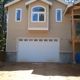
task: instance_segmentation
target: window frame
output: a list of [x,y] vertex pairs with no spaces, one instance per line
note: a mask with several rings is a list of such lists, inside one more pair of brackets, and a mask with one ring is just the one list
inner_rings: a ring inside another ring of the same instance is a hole
[[[21,22],[22,20],[22,9],[21,8],[17,8],[15,12],[15,21],[17,22]],[[20,12],[20,20],[17,20],[17,10],[20,10],[21,14]]]
[[[45,7],[40,5],[35,5],[37,6],[33,6],[31,9],[31,22],[40,22],[43,23],[41,22],[46,22],[46,8]],[[35,8],[36,7],[40,7],[44,8],[45,11],[43,12],[33,12],[33,8]],[[33,14],[38,14],[38,21],[33,21]],[[39,21],[39,14],[44,14],[44,21]]]
[[[73,20],[80,20],[80,19],[73,18],[75,19]],[[74,14],[74,17],[76,15],[80,15],[80,14]],[[72,19],[72,14],[70,17],[71,21]]]
[[75,23],[75,34],[76,36],[80,36],[80,34],[77,34],[77,31],[80,31],[80,29],[77,29],[76,27],[76,23],[80,23],[80,21],[76,22]]
[[[62,22],[62,9],[56,9],[56,22]],[[61,21],[57,20],[58,15],[57,17],[57,11],[60,10],[61,14],[61,16],[60,14],[61,20],[59,20]]]

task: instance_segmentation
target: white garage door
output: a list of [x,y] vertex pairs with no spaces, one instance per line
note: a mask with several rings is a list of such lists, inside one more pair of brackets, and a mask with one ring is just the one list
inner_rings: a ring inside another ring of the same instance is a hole
[[18,49],[17,58],[17,62],[59,62],[59,40],[57,39],[19,39],[18,44]]

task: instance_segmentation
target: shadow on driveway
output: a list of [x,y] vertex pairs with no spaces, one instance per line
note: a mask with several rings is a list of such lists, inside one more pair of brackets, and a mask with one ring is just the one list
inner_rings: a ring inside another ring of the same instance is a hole
[[80,76],[80,64],[74,64],[76,65],[71,64],[67,64],[53,63],[3,63],[4,67],[2,67],[4,68],[0,67],[0,71],[22,71],[26,70],[24,71],[29,70],[33,70],[32,74],[40,75],[49,76],[78,76],[76,77]]

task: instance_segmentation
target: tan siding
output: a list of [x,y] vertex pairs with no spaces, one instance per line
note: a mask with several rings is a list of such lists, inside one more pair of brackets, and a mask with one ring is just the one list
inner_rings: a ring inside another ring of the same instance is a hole
[[[56,8],[62,8],[63,12],[64,11],[66,7],[65,5],[54,0],[52,0],[53,2],[53,6],[51,7],[50,8],[49,12],[50,10],[49,17],[50,17],[49,20],[49,31],[28,31],[28,7],[25,6],[25,0],[22,0],[22,1],[16,4],[9,7],[9,16],[8,31],[8,36],[7,47],[7,51],[16,51],[16,41],[17,37],[28,37],[35,38],[33,37],[42,38],[60,38],[60,51],[71,51],[71,46],[68,42],[69,39],[71,39],[71,35],[70,24],[70,15],[67,15],[63,16],[63,18],[62,22],[56,22],[56,13],[55,15]],[[15,9],[17,8],[22,8],[22,21],[20,22],[15,22]],[[43,25],[44,24],[39,24],[36,26],[36,24],[32,24],[31,23],[31,27],[33,25],[33,27],[42,27]],[[34,3],[30,6],[33,6],[37,3],[38,4],[42,4],[42,5],[47,7],[47,4],[42,3],[42,2],[40,3],[36,2],[36,3]],[[46,22],[44,27],[46,27],[47,23]]]
[[[7,47],[7,51],[15,51],[16,49],[16,38],[19,37],[23,36],[24,38],[26,35],[27,28],[28,20],[28,15],[27,17],[28,13],[27,14],[28,10],[24,4],[25,4],[25,1],[22,1],[18,3],[9,7],[9,17],[8,30],[8,38],[7,45],[8,43]],[[15,12],[16,8],[21,8],[22,10],[22,21],[20,22],[15,22]],[[25,16],[26,16],[26,17],[25,18]]]

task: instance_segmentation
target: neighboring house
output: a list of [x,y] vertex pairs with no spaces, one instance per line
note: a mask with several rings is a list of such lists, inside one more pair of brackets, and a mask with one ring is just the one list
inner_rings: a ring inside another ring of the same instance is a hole
[[[73,61],[72,60],[72,58],[74,63],[75,61],[75,46],[74,41],[75,43],[74,35],[77,36],[79,36],[80,34],[80,26],[79,28],[80,22],[79,24],[80,16],[80,9],[79,11],[80,6],[79,5],[80,1],[78,0],[73,0],[75,1],[69,2],[67,1],[69,0],[15,0],[11,2],[6,4],[5,7],[8,11],[8,19],[7,36],[6,48],[7,56],[7,61],[16,62],[67,62],[65,63]],[[79,46],[77,46],[77,51],[80,50]],[[74,21],[76,25],[74,29]],[[73,52],[73,58],[72,56],[72,50]],[[74,2],[74,3],[75,4],[71,3]],[[72,10],[75,9],[75,11]],[[70,17],[73,16],[75,17]],[[73,43],[73,48],[72,46]],[[74,7],[72,6],[74,5]]]

